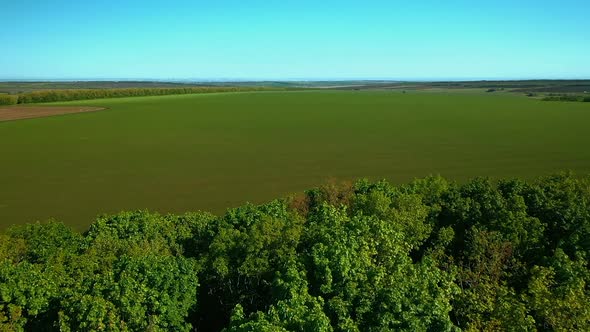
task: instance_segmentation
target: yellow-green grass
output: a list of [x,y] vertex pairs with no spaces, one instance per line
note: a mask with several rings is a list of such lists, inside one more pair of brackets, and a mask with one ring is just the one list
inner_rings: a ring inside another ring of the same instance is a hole
[[475,176],[530,178],[565,169],[584,175],[590,173],[590,103],[545,102],[507,94],[460,93],[333,91],[300,91],[296,92],[263,92],[106,99],[58,104],[108,107],[104,111],[66,115],[0,123],[0,227],[54,217],[81,230],[87,227],[98,214],[145,208],[165,213],[204,210],[220,213],[225,209],[248,201],[256,203],[316,186],[331,179],[384,178],[398,183],[433,174],[439,174],[460,181]]

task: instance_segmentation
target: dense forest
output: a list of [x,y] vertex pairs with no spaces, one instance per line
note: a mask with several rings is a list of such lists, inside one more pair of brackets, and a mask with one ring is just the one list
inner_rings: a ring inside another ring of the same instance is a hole
[[55,90],[42,90],[23,93],[16,95],[0,95],[0,105],[9,105],[35,103],[40,103],[94,99],[126,97],[189,94],[208,93],[231,92],[261,91],[272,90],[283,90],[279,88],[261,87],[187,87],[165,88],[125,88],[103,89],[77,89]]
[[517,179],[494,181],[478,177],[462,185],[435,176],[397,186],[384,182],[359,181],[353,184],[331,184],[259,206],[247,205],[227,211],[223,217],[201,212],[178,215],[163,215],[142,211],[99,217],[83,235],[57,222],[16,226],[0,234],[0,330],[121,331],[193,330],[204,331],[540,331],[587,331],[590,324],[590,179],[563,173],[531,181]]

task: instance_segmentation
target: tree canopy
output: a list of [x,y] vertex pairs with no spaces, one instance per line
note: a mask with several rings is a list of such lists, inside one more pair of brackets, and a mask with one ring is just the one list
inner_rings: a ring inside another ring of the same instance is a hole
[[0,331],[42,330],[83,331],[99,330],[110,331],[361,331],[585,331],[590,325],[590,179],[563,173],[531,181],[515,179],[494,181],[479,177],[461,185],[435,176],[400,185],[362,180],[353,184],[327,185],[258,206],[249,204],[229,210],[221,217],[199,211],[176,216],[139,211],[99,217],[83,235],[56,221],[15,226],[0,234]]

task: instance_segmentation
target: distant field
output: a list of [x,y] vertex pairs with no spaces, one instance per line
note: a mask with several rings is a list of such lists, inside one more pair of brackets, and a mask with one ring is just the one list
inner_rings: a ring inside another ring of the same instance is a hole
[[453,91],[471,89],[476,89],[480,91],[490,89],[521,94],[532,93],[590,93],[590,80],[514,80],[446,81],[438,81],[430,82],[379,80],[306,81],[209,81],[205,82],[191,81],[177,82],[155,81],[140,81],[123,80],[119,81],[41,81],[37,82],[31,81],[0,81],[0,93],[9,93],[13,94],[60,89],[102,89],[125,88],[176,88],[199,87],[267,87],[292,89],[305,88],[317,89],[360,90],[449,90]]
[[397,183],[432,174],[440,174],[459,181],[475,176],[507,177],[516,176],[530,178],[563,169],[571,169],[581,175],[590,173],[590,103],[545,102],[511,94],[357,91],[299,91],[295,92],[262,92],[107,99],[56,104],[64,106],[107,107],[102,111],[6,122],[0,124],[0,229],[12,224],[55,217],[79,229],[86,228],[97,214],[142,208],[164,212],[180,212],[199,209],[219,212],[247,201],[259,202],[315,186],[330,179],[385,178]]
[[25,106],[20,105],[16,106],[0,106],[0,122],[42,117],[52,116],[83,112],[90,112],[104,109],[100,107],[79,107],[63,106],[59,107],[45,106],[31,106],[29,105]]
[[48,81],[32,82],[3,81],[5,82],[0,82],[0,93],[13,93],[11,94],[57,89],[95,89],[118,88],[173,88],[197,86],[196,84],[191,84],[167,82],[154,82],[132,81],[84,81],[72,82],[68,81],[60,82],[46,82]]

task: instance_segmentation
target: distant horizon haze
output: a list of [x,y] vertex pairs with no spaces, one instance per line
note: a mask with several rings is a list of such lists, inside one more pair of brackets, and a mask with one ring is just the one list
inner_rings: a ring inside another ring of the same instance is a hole
[[119,78],[115,77],[109,78],[9,78],[0,78],[0,82],[104,82],[152,82],[175,83],[230,83],[234,82],[238,83],[251,82],[357,82],[401,82],[399,83],[407,82],[416,83],[457,82],[512,81],[516,82],[521,81],[567,81],[590,80],[590,76],[586,77],[574,77],[552,78],[535,77],[533,78],[440,78],[426,79],[404,78],[397,79],[381,78],[202,78],[147,78],[137,77]]

